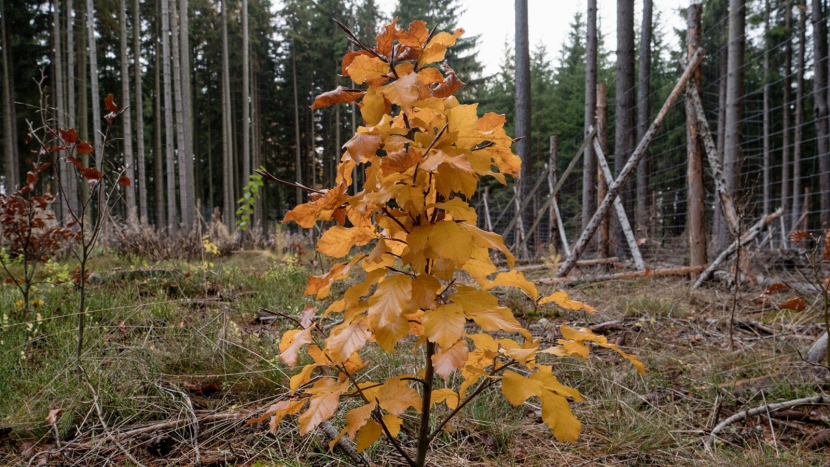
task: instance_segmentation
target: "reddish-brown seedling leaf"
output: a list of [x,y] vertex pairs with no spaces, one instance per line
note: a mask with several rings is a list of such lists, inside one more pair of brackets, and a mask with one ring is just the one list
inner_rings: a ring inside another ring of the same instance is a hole
[[87,142],[82,142],[78,144],[77,143],[76,149],[77,153],[81,155],[86,155],[91,153],[95,151],[92,145]]
[[793,297],[782,304],[778,307],[783,310],[803,311],[807,308],[806,300],[801,297]]
[[113,94],[108,94],[105,99],[104,103],[106,108],[111,112],[113,113],[117,113],[119,108],[117,104],[114,103],[114,98]]
[[90,168],[85,168],[81,169],[80,173],[88,182],[93,183],[98,181],[101,177],[101,173],[97,169],[93,167],[88,167]]
[[335,90],[326,92],[316,97],[313,103],[310,107],[312,109],[316,109],[340,103],[350,103],[360,98],[365,94],[365,90],[353,89],[349,89],[339,85]]
[[131,186],[131,182],[129,178],[127,176],[123,175],[118,179],[118,184],[122,186],[128,187]]
[[60,129],[59,132],[62,140],[70,144],[75,144],[78,140],[78,132],[73,128],[66,130]]
[[767,295],[783,290],[790,288],[788,286],[782,283],[776,283],[772,285],[763,293],[763,295]]
[[798,230],[793,232],[792,232],[789,237],[792,242],[796,243],[800,243],[804,240],[810,238],[812,238],[812,235],[802,230]]

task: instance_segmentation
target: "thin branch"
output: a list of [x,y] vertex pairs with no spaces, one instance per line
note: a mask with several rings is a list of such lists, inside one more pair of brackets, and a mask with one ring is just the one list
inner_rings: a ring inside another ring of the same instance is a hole
[[318,193],[322,194],[322,191],[307,187],[301,184],[293,182],[283,180],[278,178],[264,170],[259,169],[255,171],[258,174],[269,180],[285,185],[300,189],[312,193]]

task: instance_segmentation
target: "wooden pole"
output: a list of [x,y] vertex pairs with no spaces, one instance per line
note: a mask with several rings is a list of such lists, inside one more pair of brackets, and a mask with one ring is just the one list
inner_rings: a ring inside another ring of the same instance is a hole
[[[640,272],[646,269],[633,231],[626,213],[625,208],[621,199],[618,197],[614,199],[614,205],[619,223],[627,242],[636,267]],[[593,144],[599,166],[606,179],[612,179],[613,177],[601,146],[595,137]]]
[[[703,165],[698,123],[691,88],[699,92],[698,88],[701,74],[699,67],[687,85],[687,92],[685,101],[686,115],[687,161],[687,215],[690,251],[690,266],[700,266],[706,264],[707,254],[704,216],[705,210],[704,200],[705,194],[703,182]],[[698,3],[691,3],[687,11],[687,52],[690,57],[700,43],[701,16],[702,4]],[[692,272],[692,279],[696,279],[696,274]]]
[[783,206],[772,213],[762,218],[745,233],[741,238],[736,240],[716,258],[706,270],[702,272],[693,285],[693,289],[699,288],[708,278],[726,259],[737,251],[739,246],[746,245],[752,241],[771,223],[783,214]]
[[[607,131],[608,125],[607,102],[607,87],[605,83],[599,83],[597,86],[597,136],[604,154],[608,151],[608,138]],[[607,259],[610,255],[610,235],[609,231],[610,225],[609,218],[605,217],[601,222],[598,250],[598,257]],[[597,177],[598,183],[598,204],[604,199],[608,191],[608,184],[603,171],[598,167],[598,173]]]
[[[552,231],[557,230],[562,243],[562,247],[567,257],[570,253],[570,251],[564,227],[558,205],[558,191],[554,189],[558,183],[558,176],[559,140],[557,136],[550,136],[550,156],[548,176],[548,182],[551,199],[550,208],[551,230],[550,241],[554,246],[556,242],[556,234]],[[544,208],[539,210],[540,215],[544,211]],[[537,218],[541,217],[537,215]]]
[[533,280],[533,282],[551,285],[562,284],[572,284],[590,282],[597,282],[613,280],[624,280],[647,277],[657,277],[696,274],[706,266],[684,266],[686,267],[669,268],[663,269],[627,272],[595,276],[544,278]]
[[563,265],[557,273],[557,277],[563,277],[567,275],[584,252],[591,238],[599,227],[600,223],[613,201],[618,195],[624,183],[634,170],[660,126],[666,115],[677,100],[694,72],[700,64],[705,54],[703,48],[698,48],[686,68],[684,72],[665,102],[643,138],[637,146],[634,152],[622,169],[617,178],[610,183],[608,192],[586,228],[582,233],[573,250]]

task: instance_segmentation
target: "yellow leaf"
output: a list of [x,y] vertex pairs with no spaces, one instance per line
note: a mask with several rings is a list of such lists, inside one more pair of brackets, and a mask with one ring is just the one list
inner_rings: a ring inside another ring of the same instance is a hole
[[375,157],[377,152],[380,147],[382,140],[382,136],[377,128],[367,129],[360,128],[356,135],[349,140],[344,146],[350,156],[356,163],[360,163],[365,159],[371,160]]
[[477,124],[478,120],[477,113],[477,104],[461,105],[447,111],[447,115],[449,123],[448,132],[457,133],[456,147],[464,149],[472,148],[482,141],[482,135],[477,129]]
[[354,440],[358,430],[366,424],[370,417],[376,406],[376,402],[371,402],[351,410],[346,414],[346,426],[343,430],[344,433],[348,434],[349,438]]
[[350,251],[353,246],[357,246],[364,245],[376,238],[376,234],[373,229],[365,228],[348,228],[337,225],[327,229],[317,243],[317,248],[319,252],[337,258],[345,256]]
[[362,104],[360,110],[364,123],[368,126],[373,126],[378,124],[384,115],[392,109],[387,107],[387,102],[383,96],[379,93],[375,87],[370,87],[367,91],[361,102]]
[[436,296],[441,288],[441,284],[439,280],[433,276],[428,274],[420,274],[413,280],[412,287],[412,300],[418,308],[429,310],[436,308]]
[[447,405],[447,407],[453,410],[458,406],[460,400],[458,394],[450,388],[444,388],[432,391],[430,400],[432,405],[443,402]]
[[480,333],[478,334],[465,334],[465,336],[471,339],[476,347],[479,349],[490,352],[498,352],[498,346],[494,338],[488,334]]
[[357,446],[357,451],[360,452],[367,448],[379,439],[383,432],[382,426],[373,420],[369,420],[359,431],[356,438]]
[[296,365],[298,353],[301,347],[306,344],[312,342],[311,332],[311,328],[307,328],[292,334],[290,330],[283,335],[283,339],[280,343],[280,348],[281,352],[280,357],[288,366],[292,368]]
[[535,301],[538,297],[538,293],[535,285],[527,280],[521,272],[513,270],[511,271],[498,274],[494,280],[486,287],[489,289],[493,287],[500,286],[514,287],[519,288]]
[[617,345],[613,344],[603,343],[597,343],[602,347],[608,348],[613,350],[620,354],[624,358],[630,361],[634,365],[640,375],[645,375],[644,365],[638,358],[637,356],[628,354],[619,349]]
[[380,93],[393,104],[397,104],[403,108],[407,109],[418,100],[419,93],[417,84],[418,80],[416,73],[411,73],[400,77],[394,81],[386,85],[379,88]]
[[367,339],[370,337],[371,333],[365,316],[360,316],[352,321],[342,323],[332,328],[330,335],[326,341],[326,347],[334,363],[337,364],[341,363],[347,359],[355,352],[363,348]]
[[419,57],[418,62],[418,67],[420,68],[427,64],[437,62],[444,60],[447,47],[454,45],[457,39],[464,33],[464,29],[458,28],[453,35],[443,31],[436,34],[424,48]]
[[543,389],[543,384],[538,381],[531,380],[513,371],[506,370],[502,377],[502,392],[509,402],[515,406],[521,405],[529,398],[535,396],[539,396]]
[[346,70],[348,77],[349,75],[356,84],[363,84],[367,79],[376,78],[387,74],[390,71],[389,64],[374,56],[360,55],[356,55],[353,60]]
[[444,221],[435,223],[430,233],[429,244],[438,256],[449,259],[459,267],[460,267],[469,260],[472,252],[472,238],[471,234],[457,223],[453,221]]
[[504,354],[517,361],[522,365],[527,366],[530,360],[534,359],[540,341],[538,339],[534,341],[526,341],[521,347],[511,348],[504,348]]
[[324,378],[317,381],[307,392],[313,394],[309,401],[309,408],[299,417],[300,427],[300,434],[305,435],[311,432],[321,423],[331,418],[338,406],[340,395],[347,390],[349,382],[339,383],[335,380],[331,378]]
[[443,348],[448,348],[458,341],[463,331],[466,322],[462,307],[454,303],[452,304],[442,305],[434,310],[427,310],[424,314],[424,330],[425,334],[430,341],[437,343]]
[[379,345],[389,352],[394,352],[394,347],[397,342],[408,333],[409,325],[405,314],[414,310],[411,300],[412,280],[409,276],[398,274],[390,277],[379,284],[375,292],[369,300],[368,316],[369,321]]
[[576,356],[584,359],[588,357],[589,351],[588,347],[581,342],[569,341],[560,339],[559,342],[561,345],[543,350],[539,351],[539,353],[551,354],[559,357],[566,356]]
[[396,438],[400,432],[403,420],[396,416],[391,414],[386,414],[381,418],[389,431],[390,435],[394,438]]
[[411,146],[409,146],[398,151],[390,153],[381,159],[381,172],[385,177],[393,173],[404,173],[412,168],[422,160],[422,154],[420,150]]
[[290,391],[292,395],[295,393],[298,388],[309,381],[311,377],[312,371],[319,365],[315,364],[311,364],[304,366],[300,373],[295,375],[290,378]]
[[447,348],[442,347],[442,351],[437,353],[432,356],[432,362],[436,373],[446,381],[454,370],[464,367],[468,359],[469,349],[467,342],[463,339],[458,339],[458,341],[451,346]]
[[539,396],[542,403],[542,419],[551,429],[555,437],[559,440],[565,442],[575,442],[578,438],[581,428],[581,424],[572,414],[569,403],[565,398],[550,391],[544,389]]
[[408,31],[399,31],[397,34],[397,38],[400,43],[406,46],[416,48],[414,47],[420,48],[427,39],[429,35],[429,31],[426,26],[426,22],[419,20],[415,20],[410,23]]
[[471,224],[462,223],[460,226],[469,231],[475,244],[481,247],[498,250],[505,255],[509,267],[513,267],[515,262],[515,258],[505,244],[501,236],[492,232],[486,232]]
[[549,303],[554,303],[565,309],[572,310],[579,310],[583,309],[589,312],[595,312],[596,309],[581,302],[571,300],[567,293],[562,291],[558,291],[553,294],[542,298],[539,301],[539,305],[543,305]]
[[405,412],[409,407],[413,407],[419,414],[421,410],[421,397],[415,389],[406,385],[406,382],[401,380],[399,376],[388,380],[382,385],[376,396],[379,402],[380,407],[388,412],[397,416]]
[[564,397],[572,397],[575,401],[580,402],[585,400],[577,390],[563,385],[558,380],[552,373],[540,371],[529,375],[529,380],[539,381],[542,383],[545,389],[552,391]]

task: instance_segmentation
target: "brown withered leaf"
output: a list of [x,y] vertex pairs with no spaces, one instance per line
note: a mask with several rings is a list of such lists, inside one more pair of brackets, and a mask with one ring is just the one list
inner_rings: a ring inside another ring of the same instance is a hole
[[789,237],[790,241],[794,242],[795,243],[800,243],[804,240],[810,238],[812,238],[812,235],[806,232],[801,230],[797,230],[797,231],[792,232]]
[[397,38],[400,43],[406,46],[414,48],[421,48],[426,41],[429,35],[429,31],[426,26],[427,22],[416,20],[411,22],[408,30],[404,31],[399,31],[397,34]]
[[88,142],[82,142],[78,144],[77,143],[76,149],[77,153],[83,155],[89,154],[95,151],[92,145]]
[[113,94],[108,94],[105,99],[104,103],[106,108],[111,112],[113,113],[117,113],[119,108],[114,102],[114,98]]
[[768,295],[789,288],[788,286],[782,283],[775,283],[770,286],[763,294],[764,295]]
[[444,67],[447,74],[442,83],[438,84],[433,90],[433,96],[437,98],[445,98],[451,96],[460,88],[466,86],[456,75],[456,74],[450,67],[445,65]]
[[804,311],[807,305],[805,299],[801,297],[793,297],[785,302],[778,307],[783,310]]
[[408,146],[398,151],[392,152],[382,159],[381,164],[381,168],[383,176],[387,176],[393,173],[403,173],[415,165],[423,160],[422,151],[412,146]]
[[310,107],[312,109],[316,109],[339,103],[350,103],[360,98],[365,94],[365,90],[353,89],[349,89],[339,85],[336,89],[323,93],[316,97],[313,103]]
[[380,34],[377,35],[377,45],[376,50],[379,54],[388,56],[392,51],[394,42],[397,35],[397,18],[390,24],[385,26]]
[[341,76],[347,76],[347,70],[357,56],[364,55],[362,56],[374,57],[370,52],[363,50],[359,50],[357,51],[349,51],[343,58],[341,65]]
[[73,144],[78,141],[78,133],[73,127],[67,130],[59,129],[60,136],[66,143]]
[[366,158],[375,156],[376,152],[379,148],[381,143],[381,135],[379,131],[375,129],[370,132],[358,133],[350,140],[344,146],[353,160],[357,163]]
[[118,184],[122,186],[128,187],[131,186],[131,182],[129,178],[127,176],[123,175],[118,179]]

